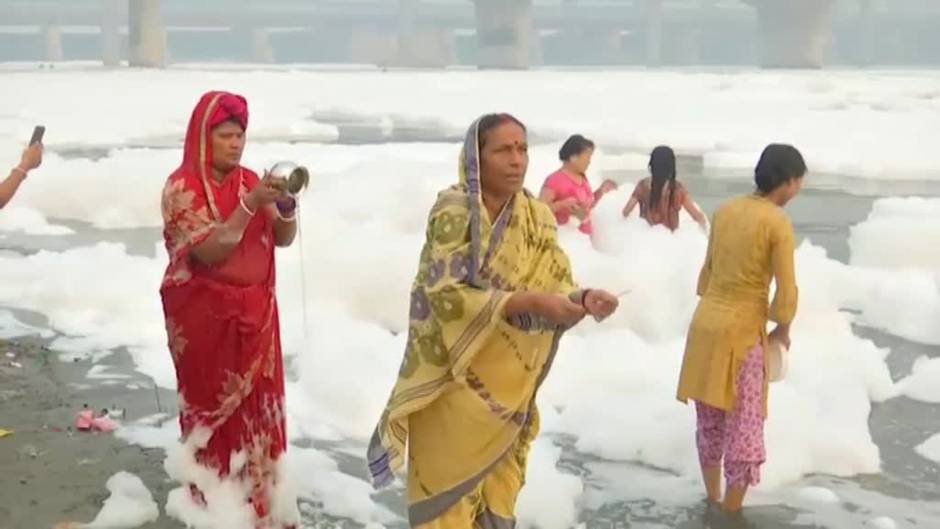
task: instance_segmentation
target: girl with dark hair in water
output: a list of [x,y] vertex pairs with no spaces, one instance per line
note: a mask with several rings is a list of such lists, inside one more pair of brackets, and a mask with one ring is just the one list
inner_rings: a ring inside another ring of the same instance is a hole
[[[736,512],[741,509],[747,489],[760,481],[760,468],[765,459],[764,434],[768,388],[765,364],[767,345],[772,341],[790,348],[790,325],[796,315],[798,295],[794,269],[794,235],[791,222],[782,208],[800,192],[806,168],[802,155],[790,145],[770,145],[765,149],[755,169],[756,193],[726,202],[715,214],[705,261],[696,290],[701,298],[689,330],[677,395],[680,401],[694,400],[697,414],[696,442],[709,502],[722,502],[720,486],[723,464],[727,485],[722,505],[726,511]],[[768,304],[770,280],[776,281],[773,301]],[[777,322],[776,328],[768,334],[767,321]]]
[[577,134],[568,138],[559,151],[559,158],[563,164],[561,168],[547,177],[540,194],[540,199],[549,205],[553,212],[559,225],[566,225],[572,216],[580,221],[579,230],[589,235],[592,231],[590,212],[597,201],[605,194],[617,188],[617,184],[610,180],[605,180],[597,190],[593,191],[586,175],[595,147],[593,142],[581,135]]
[[673,150],[667,146],[658,146],[652,151],[648,165],[651,177],[643,179],[637,184],[631,197],[623,211],[623,216],[628,217],[636,206],[640,205],[640,216],[652,226],[663,225],[673,231],[679,227],[679,211],[684,208],[695,221],[706,231],[708,225],[706,217],[694,202],[690,194],[681,183],[676,180],[676,158]]

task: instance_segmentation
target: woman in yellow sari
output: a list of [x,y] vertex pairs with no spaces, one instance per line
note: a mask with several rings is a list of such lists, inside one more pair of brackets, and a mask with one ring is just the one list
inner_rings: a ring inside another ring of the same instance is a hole
[[550,209],[522,188],[528,161],[525,127],[508,114],[489,114],[479,119],[469,128],[461,155],[459,184],[440,193],[429,215],[426,239],[412,292],[408,343],[396,385],[369,445],[368,459],[375,486],[386,486],[406,461],[410,526],[428,529],[513,528],[515,501],[523,485],[528,448],[540,429],[534,395],[550,368],[561,334],[588,314],[600,320],[609,316],[617,307],[617,298],[601,290],[580,290],[573,281],[568,257],[558,245],[556,220]]

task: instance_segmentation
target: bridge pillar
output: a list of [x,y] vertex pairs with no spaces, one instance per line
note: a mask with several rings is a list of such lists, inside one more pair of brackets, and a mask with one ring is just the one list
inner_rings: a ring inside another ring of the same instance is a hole
[[447,29],[433,29],[429,28],[416,31],[404,38],[400,35],[397,42],[398,46],[396,56],[392,62],[393,66],[427,68],[442,68],[457,63],[455,31]]
[[380,66],[388,66],[394,63],[397,45],[397,35],[392,32],[369,26],[353,27],[347,34],[348,58],[350,62],[362,64],[376,64]]
[[415,56],[419,50],[417,34],[417,11],[420,0],[399,0],[398,33],[397,52],[395,60],[396,64],[402,66],[415,66],[417,61]]
[[715,16],[717,0],[700,0],[698,11],[699,11],[699,21],[696,28],[694,42],[691,44],[692,48],[686,50],[688,63],[697,65],[702,64],[706,61],[707,54],[707,45],[710,28],[713,26],[713,22],[717,17]]
[[857,42],[858,54],[857,63],[862,66],[866,66],[872,63],[872,38],[876,32],[872,20],[872,4],[871,0],[860,0],[857,28]]
[[251,28],[252,46],[251,55],[253,61],[259,63],[271,63],[275,62],[275,53],[270,41],[270,34],[266,29],[260,28]]
[[119,31],[123,0],[100,0],[101,39],[102,59],[103,64],[108,67],[115,67],[119,65],[121,58],[121,36]]
[[418,8],[421,0],[399,0],[399,10],[397,48],[395,56],[391,62],[394,66],[407,67],[421,67],[442,68],[456,62],[456,51],[455,36],[453,30],[441,28],[420,27],[418,23]]
[[765,68],[821,68],[824,62],[826,49],[831,36],[831,21],[835,0],[749,0],[757,9],[759,34],[761,41],[761,66]]
[[646,0],[644,17],[645,23],[645,62],[647,66],[659,66],[662,62],[662,38],[663,16],[663,0]]
[[139,67],[164,67],[166,56],[166,37],[162,22],[160,10],[160,0],[129,0],[129,65]]
[[482,69],[527,69],[531,64],[533,54],[538,55],[537,39],[534,29],[532,9],[532,0],[473,0],[475,5],[478,46],[478,67]]
[[49,25],[42,28],[44,47],[44,60],[47,62],[55,62],[62,61],[64,57],[62,42],[62,34],[60,26]]

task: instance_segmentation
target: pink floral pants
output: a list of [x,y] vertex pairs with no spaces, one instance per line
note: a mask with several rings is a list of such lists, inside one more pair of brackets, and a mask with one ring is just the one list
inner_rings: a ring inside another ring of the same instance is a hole
[[704,466],[712,467],[721,466],[723,458],[727,486],[738,488],[757,485],[760,480],[760,466],[765,462],[763,389],[764,385],[764,352],[760,344],[750,350],[738,374],[736,403],[734,411],[728,412],[696,401],[697,423],[696,439],[700,462]]

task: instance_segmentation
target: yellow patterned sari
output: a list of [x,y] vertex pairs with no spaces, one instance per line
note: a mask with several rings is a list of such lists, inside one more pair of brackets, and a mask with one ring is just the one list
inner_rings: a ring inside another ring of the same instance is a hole
[[409,512],[412,527],[436,523],[454,527],[464,522],[439,520],[458,511],[465,511],[470,523],[482,516],[494,515],[499,526],[511,526],[515,498],[523,483],[526,453],[539,428],[535,392],[550,368],[563,329],[552,325],[531,314],[506,319],[503,308],[514,291],[531,291],[580,296],[573,281],[568,258],[558,244],[556,221],[548,207],[524,191],[517,193],[495,220],[490,220],[480,196],[478,135],[476,122],[468,132],[460,162],[460,184],[440,193],[429,217],[426,239],[412,292],[408,343],[396,385],[369,445],[368,460],[376,487],[388,484],[407,459]]

